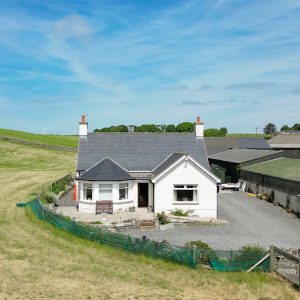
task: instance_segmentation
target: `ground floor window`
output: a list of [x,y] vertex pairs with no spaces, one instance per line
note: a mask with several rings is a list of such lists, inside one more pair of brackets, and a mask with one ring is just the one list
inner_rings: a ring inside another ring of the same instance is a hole
[[123,200],[128,199],[128,183],[121,183],[123,184],[119,184],[119,200]]
[[112,185],[113,184],[99,184],[99,200],[113,200]]
[[83,183],[83,199],[86,200],[92,200],[93,198],[93,185],[88,183]]
[[174,201],[177,202],[197,202],[197,185],[174,185]]

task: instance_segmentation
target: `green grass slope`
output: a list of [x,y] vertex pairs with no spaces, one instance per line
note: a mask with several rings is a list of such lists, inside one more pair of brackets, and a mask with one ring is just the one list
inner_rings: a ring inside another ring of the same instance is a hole
[[271,275],[255,272],[249,274],[243,273],[223,273],[199,269],[195,270],[173,263],[153,259],[140,255],[129,253],[76,237],[60,230],[35,218],[29,209],[15,207],[17,203],[32,199],[31,193],[39,190],[43,184],[47,184],[63,176],[67,173],[75,170],[76,158],[76,153],[38,148],[2,141],[0,145],[0,180],[1,184],[0,207],[0,299],[146,299],[203,299],[207,300],[228,299],[298,299],[298,293],[287,283]]
[[76,148],[78,143],[78,138],[77,136],[65,135],[54,135],[40,134],[36,134],[25,132],[7,129],[4,129],[0,128],[0,136],[8,137],[13,138],[24,140],[31,142],[44,144],[56,146],[62,146]]

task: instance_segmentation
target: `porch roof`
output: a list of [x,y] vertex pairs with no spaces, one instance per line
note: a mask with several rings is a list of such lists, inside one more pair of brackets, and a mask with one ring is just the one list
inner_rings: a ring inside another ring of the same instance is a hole
[[130,180],[134,179],[126,170],[111,159],[109,158],[105,158],[100,161],[94,165],[81,175],[77,178],[78,180],[97,181],[121,181]]

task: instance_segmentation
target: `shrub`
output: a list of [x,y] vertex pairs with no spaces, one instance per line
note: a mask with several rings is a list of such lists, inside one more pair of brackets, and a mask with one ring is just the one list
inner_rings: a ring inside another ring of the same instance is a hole
[[185,245],[186,248],[193,248],[194,246],[198,249],[202,250],[198,258],[198,261],[203,264],[207,264],[206,265],[210,264],[210,261],[208,253],[209,252],[213,253],[213,251],[211,247],[209,247],[209,245],[205,243],[200,240],[196,240],[194,241],[186,242]]
[[172,211],[172,215],[179,216],[189,216],[189,213],[190,215],[193,211],[194,210],[190,210],[184,211],[180,209],[176,209],[173,213]]
[[39,194],[39,198],[42,203],[48,203],[46,204],[55,203],[58,199],[55,193],[51,192],[42,192],[40,193]]
[[197,246],[195,247],[199,249],[203,249],[210,250],[211,249],[208,244],[203,242],[200,240],[196,240],[194,241],[186,242],[185,245],[186,248],[193,248],[193,246]]
[[[235,265],[240,265],[247,269],[249,268],[257,262],[266,255],[267,251],[263,248],[258,245],[246,245],[239,249],[239,255],[238,255],[233,259]],[[259,267],[257,267],[257,269],[262,269]]]
[[167,219],[165,212],[160,212],[162,213],[157,213],[157,215],[156,215],[158,220],[161,225],[167,224],[171,222]]

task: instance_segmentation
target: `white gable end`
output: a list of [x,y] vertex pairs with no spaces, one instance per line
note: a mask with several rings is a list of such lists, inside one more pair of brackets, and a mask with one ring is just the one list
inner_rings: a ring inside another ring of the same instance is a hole
[[[155,184],[154,195],[155,202],[154,207],[155,211],[173,211],[177,208],[184,210],[192,210],[199,216],[205,218],[217,218],[217,179],[192,160],[187,157],[185,157],[177,162],[163,173],[156,177],[154,181]],[[193,185],[196,190],[194,196],[193,201],[181,201],[176,194],[185,193],[175,189],[179,186],[184,186],[183,189]]]

